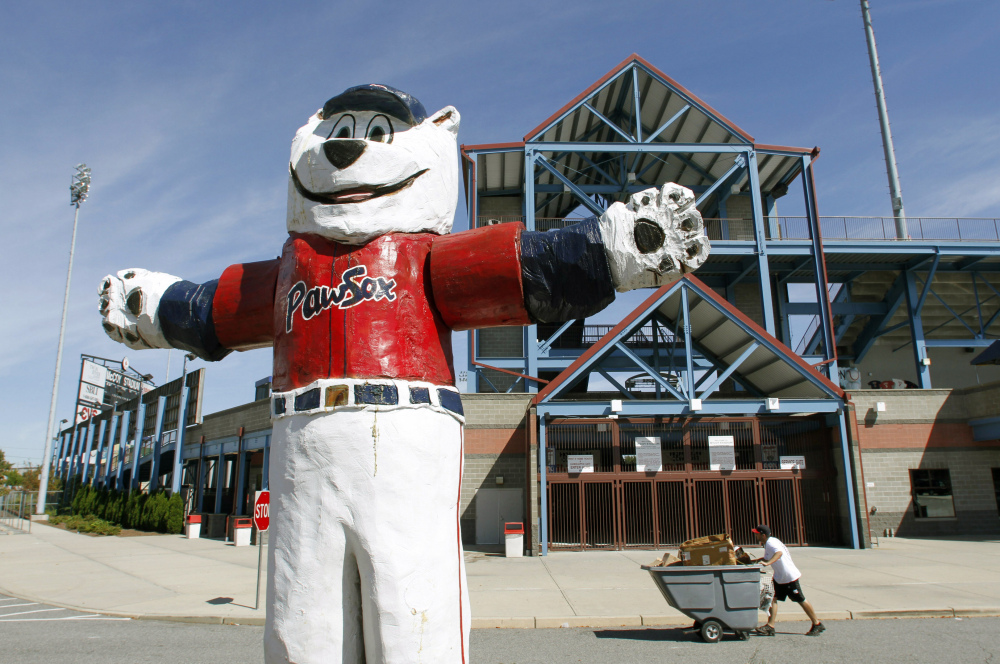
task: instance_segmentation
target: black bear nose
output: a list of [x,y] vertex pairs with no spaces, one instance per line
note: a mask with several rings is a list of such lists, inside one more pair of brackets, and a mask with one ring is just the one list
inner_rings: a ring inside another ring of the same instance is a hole
[[334,139],[325,142],[323,146],[326,157],[332,165],[339,169],[343,169],[354,163],[364,152],[367,146],[366,142],[362,140]]

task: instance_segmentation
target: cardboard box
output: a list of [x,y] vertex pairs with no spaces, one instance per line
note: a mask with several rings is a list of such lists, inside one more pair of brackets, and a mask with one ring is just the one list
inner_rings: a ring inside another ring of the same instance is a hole
[[709,536],[687,541],[680,546],[680,557],[684,565],[691,566],[737,565],[734,546],[727,534]]
[[662,558],[658,559],[652,563],[651,567],[662,567],[682,564],[682,560],[673,554],[668,552]]

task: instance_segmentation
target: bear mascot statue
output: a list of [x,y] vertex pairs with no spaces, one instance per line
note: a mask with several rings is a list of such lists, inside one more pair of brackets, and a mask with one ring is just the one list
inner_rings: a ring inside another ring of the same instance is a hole
[[268,664],[468,662],[470,612],[459,524],[464,419],[461,397],[454,384],[450,331],[580,319],[602,310],[619,291],[663,285],[702,265],[710,248],[692,192],[673,183],[632,194],[626,203],[613,203],[602,216],[550,232],[530,232],[514,222],[450,234],[458,200],[457,110],[449,106],[429,116],[415,97],[383,84],[354,86],[326,102],[295,135],[291,145],[287,214],[288,237],[277,259],[229,266],[218,279],[199,285],[164,273],[129,268],[104,278],[98,292],[106,334],[133,349],[178,348],[215,362],[233,351],[273,346],[271,413],[273,432],[268,484],[272,495],[264,649]]

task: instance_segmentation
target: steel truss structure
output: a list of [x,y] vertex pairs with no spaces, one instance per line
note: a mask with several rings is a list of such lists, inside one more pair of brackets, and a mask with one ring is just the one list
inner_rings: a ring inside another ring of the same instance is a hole
[[[1000,225],[996,219],[909,219],[910,238],[896,239],[893,218],[819,217],[813,166],[820,150],[762,144],[639,56],[632,55],[517,143],[462,146],[469,216],[476,225],[521,220],[529,230],[543,230],[576,222],[570,214],[601,214],[610,203],[671,180],[694,190],[712,242],[712,255],[697,275],[736,304],[735,288],[747,284],[757,291],[761,325],[836,381],[838,364],[861,362],[879,337],[911,347],[919,387],[931,388],[928,348],[987,346],[1000,335],[993,326],[1000,314]],[[470,391],[503,391],[489,384],[486,368],[517,377],[513,385],[502,388],[536,391],[547,382],[540,377],[563,371],[579,353],[562,352],[554,342],[572,322],[542,338],[536,325],[525,328],[519,357],[483,356],[476,334],[470,338]],[[776,202],[796,179],[801,180],[805,217],[779,217],[775,213]],[[520,215],[495,215],[483,210],[498,198],[519,200]],[[789,284],[811,284],[816,295],[811,302],[790,302]],[[789,319],[805,315],[811,319],[803,343],[794,344]],[[738,200],[743,216],[731,211]]]
[[[581,216],[599,215],[614,201],[624,201],[633,193],[674,181],[694,191],[713,247],[709,261],[677,291],[684,299],[680,328],[671,326],[661,313],[649,316],[643,328],[616,326],[595,345],[582,321],[522,328],[518,344],[496,344],[497,330],[469,332],[469,391],[538,391],[539,445],[544,450],[546,417],[675,416],[692,413],[692,403],[700,398],[698,417],[767,413],[767,398],[781,395],[745,384],[723,399],[716,390],[741,372],[761,348],[780,356],[778,363],[837,386],[795,403],[782,398],[782,413],[827,413],[844,447],[843,461],[850,469],[838,367],[862,362],[879,339],[897,351],[910,346],[918,387],[931,388],[929,348],[988,346],[999,335],[994,326],[1000,315],[1000,229],[997,219],[908,219],[909,237],[897,238],[893,218],[819,217],[814,168],[820,150],[763,144],[641,57],[633,54],[518,142],[462,147],[470,226],[519,221],[529,230],[546,230],[575,223]],[[721,364],[691,332],[687,299],[697,292],[700,303],[721,300],[731,305],[722,318],[738,326],[750,321],[734,305],[751,315],[763,332]],[[611,399],[595,400],[560,389],[561,400],[552,398],[551,383],[586,388],[586,377],[596,371],[622,394],[621,412],[611,412]],[[801,187],[804,217],[778,217],[776,203],[796,180]],[[634,371],[656,390],[655,399],[635,399],[631,387],[612,377],[613,372]],[[641,330],[650,344],[629,343]],[[846,492],[854,515],[854,492],[847,481]],[[543,488],[546,464],[540,464]],[[856,522],[852,542],[858,546]]]

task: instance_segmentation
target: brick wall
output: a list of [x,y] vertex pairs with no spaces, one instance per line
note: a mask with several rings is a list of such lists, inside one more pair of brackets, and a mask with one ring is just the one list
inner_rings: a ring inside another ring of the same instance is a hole
[[[857,390],[849,393],[858,417],[857,435],[863,467],[868,516],[873,534],[882,536],[888,527],[901,536],[943,536],[993,534],[1000,533],[1000,517],[997,510],[991,468],[1000,467],[1000,441],[975,441],[967,420],[982,416],[1000,402],[1000,385],[995,384],[957,390]],[[914,517],[910,469],[948,469],[951,478],[955,513],[955,518],[921,519]],[[875,405],[880,401],[885,403],[885,411],[878,412]]]
[[[462,394],[463,407],[466,416],[465,437],[465,468],[463,476],[460,509],[463,544],[475,544],[476,524],[475,497],[480,488],[492,488],[521,489],[526,493],[528,481],[526,459],[527,436],[526,415],[532,394],[495,394]],[[495,483],[498,476],[504,477],[502,486]]]

